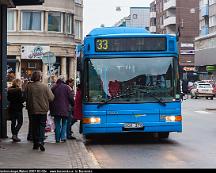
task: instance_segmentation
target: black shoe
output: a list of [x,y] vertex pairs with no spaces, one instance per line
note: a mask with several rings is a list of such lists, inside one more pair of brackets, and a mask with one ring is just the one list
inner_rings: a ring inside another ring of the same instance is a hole
[[32,137],[29,137],[28,135],[27,140],[29,141],[33,141]]
[[67,137],[67,139],[72,140],[76,139],[76,138],[72,136],[68,136],[70,137]]
[[33,150],[38,150],[39,149],[39,145],[35,144],[33,146]]
[[44,145],[40,144],[39,143],[39,147],[41,151],[45,151],[45,149]]
[[66,142],[66,139],[64,139],[62,140],[60,141],[64,143]]

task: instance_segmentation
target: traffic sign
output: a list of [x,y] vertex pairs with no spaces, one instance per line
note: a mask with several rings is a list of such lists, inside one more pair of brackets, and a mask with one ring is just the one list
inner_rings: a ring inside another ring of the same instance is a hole
[[53,52],[48,52],[44,53],[44,54],[42,58],[43,63],[46,64],[55,64],[56,62],[56,57]]

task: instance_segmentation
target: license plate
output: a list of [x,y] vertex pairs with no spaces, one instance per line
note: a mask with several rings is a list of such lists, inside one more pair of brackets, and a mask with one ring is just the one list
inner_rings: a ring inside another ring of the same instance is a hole
[[210,91],[207,89],[202,89],[201,91],[206,92]]
[[135,129],[139,128],[143,128],[144,127],[142,123],[126,123],[125,125],[124,123],[124,128],[135,128]]

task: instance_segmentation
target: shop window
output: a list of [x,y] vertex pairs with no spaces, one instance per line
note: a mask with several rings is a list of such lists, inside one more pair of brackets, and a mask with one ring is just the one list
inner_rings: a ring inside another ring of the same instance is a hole
[[36,69],[36,63],[34,62],[28,62],[28,68],[35,69]]

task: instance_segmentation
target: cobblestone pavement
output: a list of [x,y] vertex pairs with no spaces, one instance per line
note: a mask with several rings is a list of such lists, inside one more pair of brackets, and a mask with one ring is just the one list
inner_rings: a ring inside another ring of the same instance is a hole
[[56,144],[54,138],[54,132],[46,133],[47,137],[45,141],[45,145],[46,151],[44,152],[32,150],[32,143],[26,140],[27,135],[27,131],[28,121],[27,113],[24,109],[24,123],[22,127],[20,132],[19,137],[22,141],[19,143],[13,143],[11,139],[10,126],[10,122],[8,121],[8,139],[1,139],[0,144],[0,168],[57,168],[61,169],[66,168],[64,169],[77,168],[83,169],[94,168],[100,168],[98,163],[92,153],[88,152],[83,142],[83,137],[78,132],[78,123],[74,124],[73,130],[75,134],[76,140],[69,140],[65,143],[60,143]]

